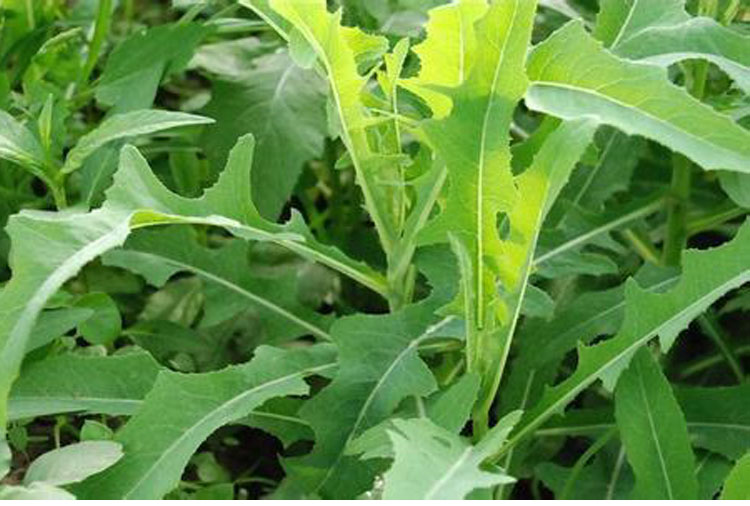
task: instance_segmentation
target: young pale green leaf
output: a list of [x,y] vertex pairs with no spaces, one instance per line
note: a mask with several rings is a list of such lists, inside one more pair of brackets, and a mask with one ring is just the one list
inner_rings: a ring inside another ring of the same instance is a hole
[[647,64],[627,62],[605,51],[600,44],[587,34],[581,23],[572,21],[534,49],[526,69],[532,82],[526,97],[526,103],[530,108],[566,119],[585,117],[595,118],[598,122],[616,127],[626,133],[642,135],[683,154],[708,170],[723,169],[740,172],[750,172],[750,133],[725,116],[702,104],[668,81],[666,71]]
[[[304,163],[322,152],[326,129],[326,84],[314,71],[298,68],[286,53],[279,52],[254,59],[252,68],[241,67],[229,69],[218,69],[218,77],[213,81],[211,102],[203,109],[202,113],[218,121],[206,130],[201,142],[215,167],[223,166],[236,138],[249,132],[255,136],[257,142],[255,163],[252,172],[254,193],[253,199],[261,214],[271,219],[275,219],[288,199],[303,168]],[[223,48],[236,42],[225,42],[206,47],[215,59]],[[217,72],[209,67],[210,72]]]
[[[347,148],[356,172],[357,182],[362,190],[366,204],[386,252],[390,252],[396,240],[398,211],[402,208],[400,187],[389,183],[400,180],[400,166],[390,163],[371,147],[367,131],[372,119],[362,100],[362,91],[368,79],[359,73],[358,65],[368,63],[386,52],[388,45],[385,38],[367,34],[356,28],[346,27],[341,24],[342,11],[328,13],[325,0],[312,0],[301,2],[290,0],[269,0],[270,7],[290,24],[315,52],[327,75],[331,89],[332,104],[341,127],[339,133]],[[266,11],[252,1],[249,6],[261,15]]]
[[156,263],[166,264],[170,273],[186,271],[196,274],[217,287],[218,297],[234,307],[235,301],[240,309],[255,308],[266,323],[264,331],[266,344],[276,344],[309,334],[324,340],[331,340],[328,330],[332,318],[318,314],[300,303],[296,272],[272,278],[264,278],[253,275],[251,266],[247,261],[249,254],[248,242],[238,240],[223,248],[210,249],[200,245],[194,232],[183,227],[177,227],[162,231],[143,231],[133,235],[127,242],[124,249],[111,252],[106,256],[105,263],[140,272],[140,266]]
[[28,486],[36,482],[42,482],[52,486],[68,485],[79,482],[112,466],[123,457],[122,445],[112,441],[86,441],[72,444],[50,451],[40,456],[32,462],[24,476],[24,484]]
[[698,484],[695,474],[695,458],[692,451],[684,416],[675,398],[670,385],[648,348],[643,347],[635,354],[629,366],[619,379],[615,393],[615,414],[618,428],[627,456],[636,477],[635,497],[651,499],[698,499]]
[[7,112],[0,110],[0,159],[5,159],[18,164],[45,180],[49,179],[52,175],[50,167],[45,163],[46,157],[42,145],[27,127],[20,123]]
[[705,59],[720,67],[746,92],[750,92],[750,37],[725,27],[712,19],[705,17],[694,18],[685,11],[685,0],[643,0],[632,2],[623,2],[619,0],[605,0],[602,4],[595,33],[614,53],[625,58],[666,66],[688,59]]
[[[564,122],[548,136],[529,168],[516,178],[516,186],[521,197],[507,212],[509,227],[508,237],[501,242],[500,278],[502,289],[501,328],[497,339],[501,346],[498,360],[486,364],[487,368],[482,371],[485,378],[492,378],[491,388],[483,394],[489,396],[480,400],[488,410],[503,373],[513,337],[527,290],[537,243],[545,218],[583,153],[593,139],[596,127],[593,122],[586,120]],[[495,345],[479,351],[482,355],[495,352]]]
[[750,500],[750,454],[747,454],[738,461],[725,482],[720,499],[725,500]]
[[386,419],[396,408],[402,400],[410,396],[425,396],[437,388],[433,374],[418,355],[418,346],[432,337],[437,337],[456,317],[436,317],[436,311],[449,300],[453,280],[450,274],[455,270],[448,255],[433,255],[426,270],[435,287],[433,297],[389,315],[358,315],[339,319],[332,327],[331,334],[339,349],[339,370],[333,381],[300,410],[299,414],[315,431],[315,446],[309,455],[284,461],[290,481],[308,493],[316,492],[325,497],[354,497],[370,488],[376,474],[368,465],[346,454],[346,447],[363,432]]
[[32,363],[24,368],[18,380],[14,383],[9,400],[9,420],[15,420],[77,411],[116,416],[133,414],[153,385],[160,367],[148,353],[140,350],[119,355],[103,357],[67,354]]
[[62,169],[62,173],[68,174],[80,168],[86,158],[99,148],[110,142],[120,139],[153,133],[183,126],[206,124],[214,122],[210,118],[178,112],[155,110],[142,110],[112,116],[104,121],[95,129],[81,138],[76,145],[69,153]]
[[284,350],[263,346],[258,348],[252,361],[243,365],[230,367],[221,371],[201,374],[181,374],[169,371],[161,372],[138,412],[116,435],[115,440],[123,446],[126,456],[114,466],[74,487],[74,491],[79,498],[116,499],[159,499],[177,485],[186,465],[201,443],[218,428],[242,418],[271,398],[292,395],[306,395],[310,389],[303,379],[307,376],[329,371],[336,367],[335,350],[330,344],[312,347]]
[[[119,173],[103,207],[87,214],[23,212],[10,220],[7,230],[13,242],[12,263],[15,273],[0,295],[0,421],[0,434],[4,434],[7,417],[6,400],[29,342],[30,334],[37,317],[48,299],[86,264],[100,255],[123,244],[132,229],[155,225],[196,223],[222,227],[245,239],[272,241],[347,273],[362,273],[363,264],[349,260],[336,249],[317,244],[298,216],[282,227],[262,219],[252,204],[248,172],[252,162],[254,142],[251,136],[243,137],[231,155],[226,169],[217,183],[199,199],[188,199],[172,193],[162,185],[134,147],[123,149]],[[378,277],[369,273],[363,277],[374,281]]]
[[[484,49],[468,53],[475,61],[466,62],[465,78],[459,86],[447,89],[444,95],[451,100],[453,109],[445,118],[427,120],[422,126],[425,135],[436,152],[447,164],[449,189],[445,207],[435,220],[427,224],[420,235],[422,243],[451,242],[459,258],[462,274],[462,302],[467,322],[467,353],[469,370],[478,372],[484,381],[480,403],[485,405],[494,390],[497,367],[496,358],[502,356],[495,333],[497,316],[506,313],[497,295],[497,286],[500,274],[494,260],[502,256],[503,250],[497,226],[500,213],[511,211],[518,197],[510,165],[509,130],[513,113],[527,86],[523,68],[536,10],[536,1],[495,2],[475,26],[476,46]],[[432,49],[421,72],[438,72],[425,67],[426,63],[440,65]],[[459,75],[446,76],[455,83]],[[436,31],[432,37],[441,37]]]
[[421,62],[421,70],[417,77],[399,80],[399,85],[423,98],[430,107],[436,117],[441,118],[449,114],[453,105],[451,99],[440,92],[436,88],[456,87],[462,84],[468,76],[475,61],[478,43],[474,25],[486,12],[488,8],[486,0],[461,0],[431,9],[428,13],[429,18],[425,26],[426,36],[425,41],[413,48]]
[[750,221],[742,226],[733,240],[722,246],[706,251],[687,251],[683,258],[683,274],[678,284],[666,293],[649,293],[632,280],[625,286],[625,318],[619,331],[612,339],[590,346],[579,346],[578,364],[573,374],[557,385],[545,391],[538,403],[525,414],[511,439],[513,445],[530,435],[551,416],[558,413],[582,391],[599,378],[603,378],[606,387],[613,389],[620,372],[627,366],[630,359],[637,350],[655,336],[660,336],[663,349],[667,350],[680,332],[694,318],[703,312],[708,306],[730,290],[750,281],[750,270],[746,260],[750,254]]
[[501,446],[520,417],[520,411],[501,419],[474,447],[462,438],[436,425],[426,418],[418,418],[407,420],[394,420],[388,433],[393,445],[394,457],[393,465],[384,476],[383,500],[461,500],[474,490],[515,482],[499,468],[483,468],[483,463],[492,453],[494,448]]

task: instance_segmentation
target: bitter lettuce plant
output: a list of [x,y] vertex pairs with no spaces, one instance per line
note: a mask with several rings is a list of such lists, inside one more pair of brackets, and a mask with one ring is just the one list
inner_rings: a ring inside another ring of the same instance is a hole
[[[5,16],[4,34],[18,41],[6,48],[0,154],[9,172],[5,188],[34,184],[50,198],[19,197],[5,228],[10,243],[9,276],[0,296],[0,496],[92,499],[231,498],[252,494],[284,498],[462,499],[535,497],[681,499],[750,497],[750,392],[746,372],[750,269],[750,133],[747,128],[750,51],[747,8],[733,0],[609,0],[576,2],[531,0],[347,1],[333,7],[324,0],[240,0],[238,4],[174,2],[186,11],[179,21],[127,34],[102,64],[99,55],[112,30],[113,4],[100,0],[87,35],[48,28],[20,37],[17,17]],[[185,92],[179,113],[151,107],[174,77],[188,73],[210,81],[210,100]],[[77,69],[61,69],[72,39],[83,48]],[[124,144],[180,128],[161,143]],[[43,444],[50,419],[55,448]],[[6,11],[35,16],[33,5]],[[264,446],[247,442],[248,427]],[[135,13],[125,4],[126,29]],[[217,165],[216,181],[202,193]]]

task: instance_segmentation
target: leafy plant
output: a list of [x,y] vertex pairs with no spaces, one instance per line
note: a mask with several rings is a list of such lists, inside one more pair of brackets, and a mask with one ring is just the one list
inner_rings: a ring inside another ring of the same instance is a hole
[[735,0],[453,0],[391,0],[384,2],[305,0],[175,1],[173,6],[138,9],[133,2],[10,2],[0,10],[0,105],[0,178],[4,281],[0,297],[0,498],[158,499],[162,498],[403,499],[557,498],[564,499],[693,499],[746,497],[750,417],[746,377],[750,268],[748,91],[750,80],[748,9]]

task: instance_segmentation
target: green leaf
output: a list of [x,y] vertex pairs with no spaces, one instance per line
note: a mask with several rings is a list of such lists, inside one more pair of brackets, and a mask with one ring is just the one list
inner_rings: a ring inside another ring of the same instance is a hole
[[36,482],[43,482],[49,485],[67,485],[79,482],[113,465],[123,457],[122,444],[110,441],[86,441],[72,444],[44,453],[33,461],[26,472],[23,483],[28,486]]
[[187,463],[203,441],[218,428],[242,418],[271,398],[289,395],[306,395],[309,389],[304,377],[336,368],[335,351],[329,344],[312,347],[284,350],[263,346],[258,348],[252,361],[243,365],[230,367],[218,372],[199,374],[182,374],[169,371],[161,372],[152,390],[137,413],[116,435],[116,441],[122,444],[126,456],[110,469],[90,478],[76,487],[74,491],[78,497],[104,499],[159,499],[177,485]]
[[725,500],[750,500],[750,453],[739,460],[731,472],[725,483],[720,499]]
[[106,293],[98,292],[91,292],[78,299],[74,305],[78,308],[83,308],[93,310],[92,316],[79,324],[78,329],[82,337],[88,342],[92,344],[96,344],[107,345],[114,341],[119,336],[122,329],[122,322],[120,313],[116,303]]
[[750,169],[750,133],[723,115],[702,104],[668,81],[666,71],[647,64],[631,63],[620,59],[604,50],[599,43],[587,34],[581,23],[572,21],[534,49],[527,66],[528,74],[532,83],[526,96],[526,105],[532,109],[567,119],[590,117],[601,123],[613,126],[629,134],[638,134],[654,140],[686,156],[707,170],[723,169],[747,173]]
[[148,353],[140,350],[107,357],[66,354],[31,363],[23,369],[20,377],[14,384],[9,401],[9,420],[15,420],[78,411],[116,416],[133,414],[153,385],[160,367]]
[[130,137],[149,134],[182,126],[207,124],[213,122],[211,118],[177,112],[156,110],[142,110],[112,116],[101,123],[98,127],[81,138],[76,145],[69,153],[62,169],[62,173],[68,174],[80,168],[84,161],[99,148],[113,141]]
[[655,336],[659,336],[664,350],[668,350],[680,331],[709,306],[724,294],[750,280],[750,271],[746,259],[750,253],[750,221],[742,226],[734,239],[728,243],[707,251],[687,251],[683,257],[683,274],[679,283],[671,290],[662,294],[649,292],[630,279],[625,288],[625,316],[621,328],[613,338],[590,346],[579,345],[577,366],[573,374],[555,386],[546,390],[537,404],[525,414],[511,438],[510,447],[529,436],[551,416],[562,411],[579,393],[598,379],[603,377],[605,386],[612,390],[620,372],[624,369],[635,352]]
[[731,199],[739,206],[750,209],[750,175],[724,171],[720,175],[720,183],[722,188]]
[[74,212],[57,214],[53,213],[24,212],[11,218],[7,230],[13,242],[12,262],[14,270],[13,277],[0,295],[0,435],[4,435],[7,414],[6,400],[27,347],[30,332],[38,315],[48,299],[86,264],[100,255],[123,244],[132,229],[155,225],[192,223],[223,227],[243,238],[257,240],[270,240],[332,267],[368,280],[369,286],[383,286],[382,278],[370,271],[363,274],[364,265],[350,260],[334,248],[318,245],[297,215],[285,226],[276,225],[262,219],[251,203],[248,171],[251,164],[254,143],[252,137],[243,137],[230,157],[227,168],[218,182],[199,199],[189,199],[173,194],[163,186],[150,170],[147,163],[133,147],[123,149],[119,173],[103,207],[86,214]]
[[738,459],[750,450],[750,404],[744,401],[750,397],[750,383],[736,386],[704,388],[688,387],[676,389],[675,394],[688,421],[688,426],[694,445],[723,455],[732,460]]
[[52,176],[51,169],[45,161],[46,157],[43,147],[38,140],[27,127],[20,123],[7,112],[0,110],[0,159],[5,159],[20,165],[46,181]]
[[321,315],[300,303],[297,285],[297,273],[292,271],[287,274],[266,279],[253,273],[253,266],[247,262],[251,247],[246,241],[237,240],[220,249],[210,249],[200,245],[193,231],[179,226],[170,230],[158,231],[144,231],[134,235],[127,241],[125,248],[108,254],[106,264],[128,268],[138,273],[141,265],[150,265],[156,262],[166,264],[172,273],[187,271],[195,273],[216,287],[216,297],[224,304],[241,309],[255,308],[264,322],[264,343],[276,344],[309,334],[324,340],[331,340],[328,330],[332,318]]
[[112,107],[119,113],[151,108],[157,89],[164,76],[179,71],[186,66],[193,54],[195,48],[210,30],[206,27],[195,23],[180,23],[160,26],[133,34],[118,45],[108,58],[96,90],[96,98],[99,103]]
[[619,379],[615,395],[615,414],[620,435],[636,477],[635,497],[654,499],[698,499],[698,484],[695,474],[695,458],[692,451],[684,416],[673,394],[669,383],[648,348],[641,348],[634,356],[628,368]]
[[28,486],[0,486],[0,500],[16,501],[23,500],[48,500],[65,501],[74,500],[75,496],[63,489],[41,482],[36,482]]
[[309,493],[318,492],[322,497],[351,498],[371,488],[375,473],[369,466],[346,454],[346,447],[364,431],[388,418],[402,400],[410,396],[424,396],[435,390],[437,386],[430,370],[418,355],[418,346],[432,337],[440,337],[440,332],[454,320],[453,316],[441,317],[434,314],[449,298],[444,290],[450,290],[452,279],[445,279],[446,273],[454,270],[447,255],[433,255],[427,277],[433,281],[436,290],[429,299],[389,315],[356,315],[339,319],[332,327],[331,334],[339,350],[339,370],[333,381],[300,409],[299,416],[309,423],[315,433],[315,446],[309,455],[284,461],[290,481]]
[[48,310],[42,312],[37,320],[31,335],[26,351],[27,353],[46,345],[69,332],[85,322],[94,315],[94,311],[89,308],[83,308],[73,307]]
[[475,489],[487,488],[516,481],[497,468],[483,468],[482,464],[496,448],[503,444],[514,425],[520,417],[520,413],[514,413],[499,421],[475,447],[469,444],[459,436],[440,427],[425,418],[393,421],[393,429],[389,431],[395,454],[393,466],[384,476],[384,487],[383,500],[462,500]]
[[[306,161],[321,155],[326,134],[326,84],[315,71],[298,68],[286,53],[278,52],[254,59],[252,68],[241,67],[230,74],[221,72],[213,82],[211,100],[202,112],[218,122],[206,130],[202,140],[205,151],[216,167],[223,166],[229,152],[237,138],[249,132],[256,137],[256,160],[252,172],[254,193],[253,199],[261,214],[275,220],[292,192]],[[211,49],[218,51],[229,43],[224,42]]]
[[[355,28],[341,25],[342,10],[329,14],[325,0],[312,0],[304,2],[289,0],[269,0],[270,7],[293,26],[314,50],[329,80],[332,105],[341,127],[340,135],[347,148],[356,172],[357,183],[362,190],[365,202],[385,250],[389,253],[396,239],[397,221],[396,209],[401,209],[401,188],[389,182],[399,181],[398,165],[390,163],[370,146],[367,129],[372,119],[363,102],[361,94],[368,79],[359,73],[358,65],[367,63],[387,50],[388,43],[385,38],[367,34]],[[249,6],[263,16],[264,9],[253,2]]]
[[705,17],[692,18],[685,10],[685,0],[651,0],[628,2],[617,0],[605,0],[598,16],[598,24],[595,34],[616,54],[625,58],[666,66],[688,59],[704,59],[717,65],[729,75],[746,93],[750,91],[750,54],[747,49],[750,44],[750,37],[724,27],[712,19]]
[[453,105],[451,99],[435,89],[437,87],[458,87],[468,78],[477,56],[478,42],[474,24],[484,16],[488,8],[486,1],[480,0],[460,0],[431,9],[428,13],[429,18],[425,26],[427,36],[423,42],[414,47],[414,51],[420,59],[421,70],[417,77],[400,80],[399,85],[423,98],[433,111],[436,117],[441,118],[449,114]]
[[[465,78],[457,87],[446,89],[445,94],[452,102],[452,112],[444,118],[427,120],[422,126],[424,134],[435,151],[447,164],[449,186],[446,204],[441,213],[422,230],[420,238],[426,244],[451,241],[459,257],[462,274],[462,303],[467,323],[467,354],[469,371],[480,373],[483,383],[479,403],[483,409],[494,394],[499,363],[505,360],[496,333],[498,317],[508,317],[512,309],[502,307],[496,289],[501,272],[493,260],[502,257],[503,248],[498,231],[498,215],[512,210],[518,197],[511,170],[508,132],[516,105],[526,90],[527,82],[523,75],[523,68],[536,10],[536,1],[494,3],[476,26],[476,46],[485,49],[473,53],[475,61],[467,63]],[[433,77],[429,73],[438,71],[423,65],[422,73],[428,73],[427,81],[444,77],[455,82],[463,71],[448,68],[450,75]],[[426,63],[439,64],[434,54],[435,48],[428,45]]]

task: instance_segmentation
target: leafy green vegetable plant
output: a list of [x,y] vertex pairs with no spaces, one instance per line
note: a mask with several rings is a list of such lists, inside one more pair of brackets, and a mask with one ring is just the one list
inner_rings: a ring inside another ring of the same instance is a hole
[[[470,499],[509,498],[682,499],[747,497],[750,410],[746,375],[750,269],[748,89],[750,85],[750,11],[735,0],[452,0],[391,1],[257,0],[173,3],[181,18],[142,30],[134,28],[134,2],[100,1],[94,9],[61,14],[13,1],[0,12],[0,58],[7,66],[0,80],[0,190],[7,192],[7,277],[0,296],[0,497],[113,499],[207,498]],[[254,465],[238,464],[233,452],[261,454]],[[55,17],[68,15],[84,25],[63,31]],[[263,434],[261,451],[246,441],[247,434]]]

